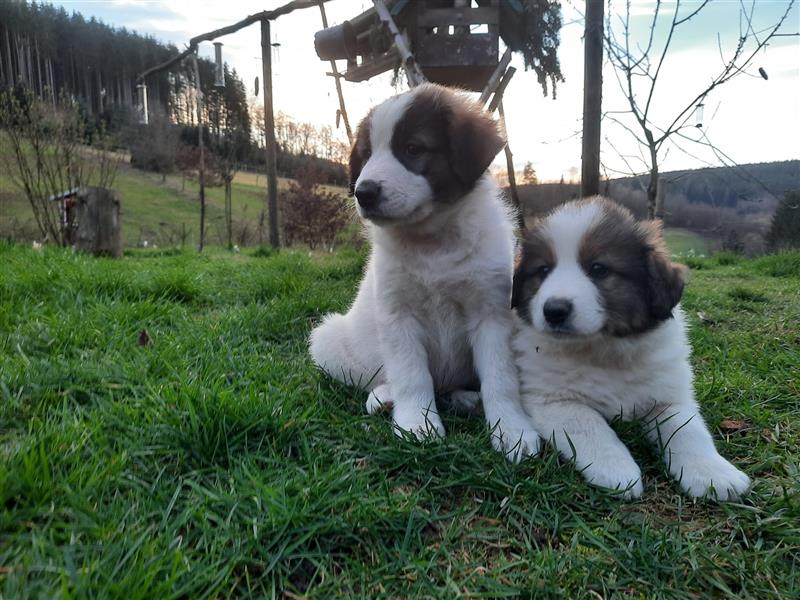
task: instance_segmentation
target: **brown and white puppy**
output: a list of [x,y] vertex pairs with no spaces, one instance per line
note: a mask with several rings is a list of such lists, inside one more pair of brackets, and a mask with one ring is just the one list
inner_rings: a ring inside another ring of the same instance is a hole
[[692,369],[684,316],[679,306],[687,268],[671,263],[657,222],[637,222],[630,212],[610,201],[598,197],[562,205],[532,229],[524,243],[522,257],[515,274],[513,302],[520,318],[513,345],[521,382],[521,400],[535,427],[568,459],[572,459],[588,481],[599,486],[623,490],[624,497],[637,497],[644,492],[640,469],[606,421],[616,418],[646,420],[648,438],[660,447],[669,470],[689,496],[713,496],[721,500],[737,498],[749,488],[749,478],[719,455],[694,398]]
[[514,461],[538,451],[539,435],[532,430],[518,400],[518,382],[510,350],[512,315],[508,309],[511,292],[513,261],[513,224],[497,186],[485,171],[505,143],[492,119],[464,96],[439,86],[425,85],[389,99],[373,109],[360,126],[350,159],[351,183],[359,215],[364,219],[372,244],[371,257],[353,305],[346,314],[329,314],[310,336],[310,352],[315,362],[334,378],[369,389],[367,408],[370,414],[390,405],[396,432],[410,431],[419,437],[445,434],[435,399],[449,394],[456,403],[476,404],[481,398],[486,419],[493,431],[493,445]]

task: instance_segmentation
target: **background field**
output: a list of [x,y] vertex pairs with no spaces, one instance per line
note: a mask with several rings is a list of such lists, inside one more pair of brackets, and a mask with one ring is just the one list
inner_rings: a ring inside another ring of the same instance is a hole
[[[789,598],[800,588],[800,377],[800,253],[747,260],[730,255],[689,260],[694,269],[684,304],[692,327],[699,400],[721,451],[755,480],[754,492],[741,503],[722,505],[688,500],[678,492],[635,425],[618,428],[643,466],[647,492],[641,501],[624,503],[588,485],[551,452],[514,467],[492,451],[482,420],[445,416],[448,439],[422,446],[395,438],[386,419],[364,415],[364,393],[329,381],[313,368],[305,352],[308,329],[326,312],[345,308],[353,295],[365,257],[348,251],[326,256],[288,251],[268,256],[137,251],[116,262],[48,248],[42,252],[0,244],[0,564],[0,587],[3,597],[206,598],[254,596],[311,597],[408,597],[503,596]],[[141,330],[149,331],[150,344],[139,345]]]

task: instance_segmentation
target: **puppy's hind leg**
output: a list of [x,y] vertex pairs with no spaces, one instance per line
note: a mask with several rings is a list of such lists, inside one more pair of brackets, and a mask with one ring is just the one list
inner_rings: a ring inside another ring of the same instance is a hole
[[552,440],[559,453],[568,460],[574,460],[576,466],[588,482],[596,486],[623,491],[622,495],[624,499],[638,498],[644,492],[640,469],[628,450],[615,434],[603,416],[590,407],[578,402],[569,401],[530,405],[531,418],[538,430],[547,438]]
[[701,416],[694,406],[680,406],[669,404],[660,406],[649,415],[648,422],[648,438],[661,449],[664,460],[672,476],[677,480],[684,491],[692,497],[701,497],[705,496],[722,501],[737,499],[746,493],[750,485],[750,478],[735,467],[718,453],[705,423]]
[[370,390],[384,382],[382,371],[377,349],[364,347],[368,344],[354,342],[347,315],[337,314],[329,314],[312,332],[309,339],[309,351],[314,362],[330,376],[344,383]]

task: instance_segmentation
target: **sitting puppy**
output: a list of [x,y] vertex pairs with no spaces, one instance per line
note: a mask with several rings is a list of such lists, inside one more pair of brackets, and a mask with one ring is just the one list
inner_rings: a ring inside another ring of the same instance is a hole
[[512,301],[521,319],[512,344],[521,378],[521,399],[536,428],[554,443],[561,455],[574,461],[588,481],[601,487],[622,489],[626,498],[638,497],[644,491],[639,467],[606,421],[615,418],[646,420],[648,438],[660,447],[669,470],[689,496],[697,497],[710,495],[722,500],[738,498],[749,488],[749,478],[719,455],[694,399],[692,370],[684,316],[678,304],[685,282],[686,267],[670,263],[658,222],[637,222],[628,210],[600,197],[565,204],[536,226],[525,239],[521,261],[515,272]]
[[413,432],[418,438],[445,433],[434,398],[449,393],[455,402],[475,405],[482,398],[485,416],[493,432],[493,445],[514,461],[538,451],[539,435],[532,430],[519,402],[518,380],[511,353],[512,314],[509,309],[513,266],[513,221],[496,185],[485,171],[505,143],[492,119],[467,98],[437,85],[424,85],[387,100],[373,109],[360,125],[350,158],[350,178],[358,213],[365,222],[373,249],[354,303],[346,314],[329,314],[310,336],[310,351],[314,361],[332,377],[369,389],[368,412],[391,406],[395,430]]

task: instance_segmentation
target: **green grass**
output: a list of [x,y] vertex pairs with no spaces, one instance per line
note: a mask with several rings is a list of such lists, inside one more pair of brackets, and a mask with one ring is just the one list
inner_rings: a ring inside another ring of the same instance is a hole
[[669,228],[664,231],[664,236],[668,246],[674,255],[682,257],[707,256],[711,254],[712,247],[710,241],[698,234],[688,230],[679,228]]
[[[647,490],[642,500],[626,504],[590,486],[550,451],[515,467],[493,451],[481,419],[446,416],[447,440],[420,445],[395,438],[386,419],[364,415],[364,394],[320,375],[306,356],[308,330],[325,312],[347,308],[356,287],[365,257],[351,253],[319,256],[287,251],[263,256],[137,251],[120,260],[94,259],[47,247],[43,252],[0,244],[0,594],[4,597],[128,598],[307,597],[489,597],[790,598],[800,589],[800,337],[800,253],[721,265],[709,258],[693,275],[684,300],[694,346],[698,397],[721,452],[754,479],[755,489],[743,502],[723,505],[692,501],[681,495],[635,426],[622,429],[644,469]],[[725,418],[746,422],[734,432],[719,427]],[[149,331],[150,345],[137,343],[142,329]]]

